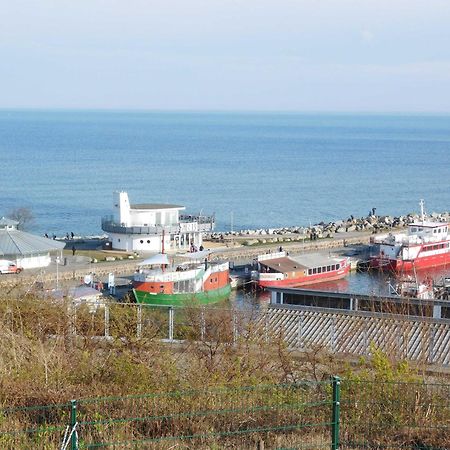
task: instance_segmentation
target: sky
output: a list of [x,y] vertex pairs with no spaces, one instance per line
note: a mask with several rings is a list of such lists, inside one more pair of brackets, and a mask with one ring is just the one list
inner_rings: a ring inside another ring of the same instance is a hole
[[450,113],[450,0],[97,0],[0,0],[0,108],[67,108],[100,109],[298,111],[427,112]]

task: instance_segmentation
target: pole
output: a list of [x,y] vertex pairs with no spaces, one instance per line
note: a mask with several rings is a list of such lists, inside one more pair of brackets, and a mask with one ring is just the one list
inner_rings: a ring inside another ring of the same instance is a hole
[[58,268],[60,260],[58,255],[56,258],[56,291],[60,290],[59,289],[59,272]]
[[70,426],[70,430],[72,434],[71,433],[70,448],[72,450],[77,450],[78,446],[76,430],[77,418],[77,401],[75,400],[71,400]]
[[341,381],[339,377],[335,376],[332,379],[332,415],[331,438],[331,450],[339,450],[340,446],[339,437],[340,411],[340,387]]
[[233,248],[234,246],[234,236],[233,232],[234,218],[234,214],[232,210],[231,213],[230,229],[231,233],[231,242]]

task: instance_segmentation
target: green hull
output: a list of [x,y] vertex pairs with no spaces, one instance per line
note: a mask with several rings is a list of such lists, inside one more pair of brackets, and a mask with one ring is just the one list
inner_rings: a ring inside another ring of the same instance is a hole
[[212,291],[193,293],[169,294],[151,294],[147,292],[133,289],[133,292],[137,303],[170,306],[184,306],[192,303],[207,304],[219,302],[228,299],[231,292],[231,288],[229,284],[222,288]]

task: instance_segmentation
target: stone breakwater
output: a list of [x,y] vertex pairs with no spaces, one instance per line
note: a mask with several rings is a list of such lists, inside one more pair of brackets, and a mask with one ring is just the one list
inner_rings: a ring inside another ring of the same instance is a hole
[[[405,227],[412,223],[420,221],[421,217],[417,214],[409,214],[398,216],[383,216],[369,215],[365,217],[357,218],[351,216],[346,219],[328,223],[320,222],[309,227],[299,226],[276,228],[248,229],[238,231],[218,232],[211,233],[210,238],[214,241],[229,240],[235,238],[242,242],[245,245],[253,245],[263,243],[268,243],[298,241],[306,239],[314,240],[324,238],[333,238],[337,234],[341,234],[351,232],[369,232],[373,234],[392,231],[392,229],[400,229]],[[450,221],[450,212],[445,212],[441,213],[433,213],[426,217],[426,221],[445,222]]]

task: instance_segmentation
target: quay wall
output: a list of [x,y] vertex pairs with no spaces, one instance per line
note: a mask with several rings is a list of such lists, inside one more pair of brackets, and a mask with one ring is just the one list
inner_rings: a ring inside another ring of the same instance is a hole
[[[240,247],[232,248],[223,252],[217,252],[210,256],[214,260],[225,258],[231,260],[247,260],[255,258],[259,255],[278,249],[281,245],[283,249],[291,253],[313,252],[314,251],[341,248],[347,245],[364,244],[368,244],[372,235],[372,234],[360,233],[356,236],[343,238],[333,238],[313,241],[305,240],[305,242],[298,241],[294,242],[280,242],[271,244],[267,244],[263,246]],[[205,243],[205,247],[207,248],[207,243]]]
[[[58,279],[62,281],[71,281],[76,280],[81,281],[85,275],[92,273],[101,278],[106,277],[110,272],[116,275],[129,275],[135,271],[138,260],[124,260],[118,261],[93,263],[82,267],[70,266],[61,266],[58,275]],[[283,248],[289,252],[296,253],[316,251],[343,247],[344,245],[361,244],[368,244],[371,234],[367,233],[358,233],[357,236],[335,239],[335,238],[312,241],[298,242],[282,242]],[[244,246],[233,247],[214,251],[209,258],[213,261],[221,260],[238,261],[242,261],[251,260],[259,255],[269,251],[276,250],[280,245],[280,243],[274,243],[261,246],[244,247]],[[40,271],[25,271],[18,275],[4,275],[0,277],[0,287],[11,287],[21,285],[29,285],[36,281],[46,283],[55,281],[57,276],[55,267],[51,266]],[[205,241],[205,248],[209,246]]]

